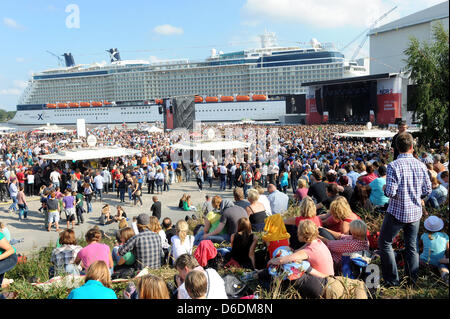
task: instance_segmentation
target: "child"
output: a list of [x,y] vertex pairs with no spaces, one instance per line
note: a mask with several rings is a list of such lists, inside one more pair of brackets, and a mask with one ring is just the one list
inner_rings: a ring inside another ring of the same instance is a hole
[[420,238],[423,244],[423,250],[420,256],[420,260],[421,264],[425,264],[434,266],[438,268],[442,278],[448,282],[449,271],[448,270],[448,265],[441,264],[441,260],[444,259],[446,250],[448,251],[449,247],[449,238],[447,234],[440,231],[444,228],[444,223],[442,219],[436,216],[430,216],[425,220],[424,225],[425,229],[429,232],[424,233]]
[[113,221],[111,217],[110,208],[110,207],[107,203],[102,209],[100,219],[100,223],[101,225],[105,225]]
[[192,299],[206,299],[208,292],[208,283],[207,278],[204,272],[199,270],[191,270],[187,275],[185,279],[185,287],[188,294]]

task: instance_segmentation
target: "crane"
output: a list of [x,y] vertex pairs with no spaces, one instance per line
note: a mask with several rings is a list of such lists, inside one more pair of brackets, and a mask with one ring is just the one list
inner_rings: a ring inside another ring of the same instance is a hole
[[369,28],[366,29],[350,42],[341,49],[341,51],[343,51],[356,41],[359,38],[363,35],[366,34],[366,35],[363,39],[360,44],[352,55],[351,60],[354,60],[358,54],[360,50],[364,45],[367,40],[367,32],[374,28],[378,22],[379,22],[392,12],[398,7],[394,5],[394,7],[385,13],[377,19],[371,24]]
[[58,66],[62,66],[63,64],[63,59],[59,56],[58,55],[47,50],[46,51],[46,52],[54,56],[58,59]]

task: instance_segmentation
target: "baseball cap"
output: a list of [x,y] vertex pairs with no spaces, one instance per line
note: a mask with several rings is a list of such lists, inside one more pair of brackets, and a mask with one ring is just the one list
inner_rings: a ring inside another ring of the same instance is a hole
[[148,225],[150,222],[150,218],[148,214],[143,213],[139,215],[138,215],[137,219],[137,223],[143,225]]

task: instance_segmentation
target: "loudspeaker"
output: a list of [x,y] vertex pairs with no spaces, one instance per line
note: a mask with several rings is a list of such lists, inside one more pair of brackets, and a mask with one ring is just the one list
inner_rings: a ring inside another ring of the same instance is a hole
[[193,130],[193,123],[195,120],[195,101],[194,96],[189,96],[185,97],[181,97],[173,98],[171,104],[173,108],[173,129],[180,128],[185,128],[189,130]]
[[159,114],[163,114],[163,106],[159,105],[161,106],[158,106],[158,108]]
[[321,89],[317,89],[315,92],[315,96],[317,111],[320,115],[323,115],[322,98],[321,93]]

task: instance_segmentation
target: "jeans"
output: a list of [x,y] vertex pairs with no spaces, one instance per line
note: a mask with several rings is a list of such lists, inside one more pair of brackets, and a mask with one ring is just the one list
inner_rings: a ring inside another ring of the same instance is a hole
[[220,190],[226,190],[226,176],[225,174],[221,174],[220,181]]
[[28,210],[27,206],[26,206],[23,204],[18,204],[19,208],[19,220],[22,220],[24,218],[26,219],[27,218]]
[[212,188],[212,177],[211,176],[207,176],[207,178],[206,179],[209,184],[209,187]]
[[103,196],[102,198],[103,193],[103,189],[96,189],[96,194],[98,194],[100,198],[100,201],[103,201]]
[[380,250],[382,275],[384,280],[387,285],[399,285],[399,279],[395,257],[392,245],[393,240],[402,229],[404,233],[405,253],[405,275],[410,277],[413,281],[417,279],[417,275],[419,267],[418,238],[418,233],[420,224],[420,220],[410,223],[402,223],[389,213],[386,213],[384,219],[381,229],[378,245]]
[[120,200],[121,202],[125,202],[125,189],[119,189],[119,194]]
[[198,178],[197,179],[197,184],[199,188],[199,190],[202,190],[203,184],[203,183],[202,179]]
[[[214,243],[219,243],[219,244],[225,241],[225,242],[229,243],[230,241],[230,235],[226,234],[218,234],[220,235],[211,236],[207,237],[207,240],[211,240]],[[202,226],[198,231],[194,238],[194,245],[198,245],[203,240],[204,231],[204,227]]]
[[157,193],[160,192],[162,193],[163,191],[163,182],[164,181],[160,180],[156,182],[157,188]]
[[164,191],[169,191],[170,190],[169,187],[169,183],[164,183]]
[[17,211],[18,209],[16,205],[17,203],[17,196],[11,196],[11,198],[13,201],[14,202],[10,205],[9,210],[12,210]]
[[155,184],[155,180],[149,180],[148,185],[148,194],[154,194]]
[[267,188],[267,175],[262,175],[261,178],[261,186],[265,188]]
[[0,286],[3,281],[4,275],[4,274],[13,268],[17,263],[18,259],[17,254],[14,253],[14,254],[6,258],[7,259],[0,260]]
[[129,200],[132,201],[132,189],[130,188],[129,187],[128,192]]

